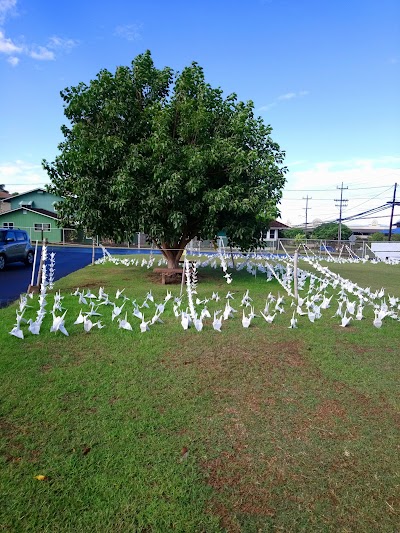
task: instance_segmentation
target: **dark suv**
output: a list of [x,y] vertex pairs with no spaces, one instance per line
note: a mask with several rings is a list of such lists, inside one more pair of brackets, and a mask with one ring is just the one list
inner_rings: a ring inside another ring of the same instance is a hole
[[33,264],[34,256],[34,251],[28,235],[25,231],[17,229],[0,229],[0,271],[4,270],[7,263],[22,262],[29,266]]

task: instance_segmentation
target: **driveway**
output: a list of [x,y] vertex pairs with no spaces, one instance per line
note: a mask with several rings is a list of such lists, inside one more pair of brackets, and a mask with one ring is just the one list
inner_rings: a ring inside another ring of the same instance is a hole
[[[0,307],[4,307],[15,300],[19,298],[20,294],[26,292],[31,280],[32,270],[21,263],[9,264],[4,271],[0,273]],[[92,259],[92,247],[76,247],[56,246],[48,245],[48,253],[56,251],[55,262],[55,281],[90,264]],[[114,255],[146,253],[150,250],[124,249],[117,249],[113,248],[108,250]],[[95,259],[101,258],[103,254],[101,248],[95,248]],[[35,283],[36,281],[37,273],[35,273]]]

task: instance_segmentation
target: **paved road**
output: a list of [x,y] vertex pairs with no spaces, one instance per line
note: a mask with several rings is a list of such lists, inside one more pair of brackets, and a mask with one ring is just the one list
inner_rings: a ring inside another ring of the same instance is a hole
[[[19,298],[20,293],[26,292],[31,280],[32,269],[23,265],[22,263],[8,264],[5,271],[0,272],[0,307],[4,307],[13,301]],[[89,247],[74,247],[56,246],[48,245],[48,252],[56,251],[55,262],[55,281],[90,264],[92,259],[92,249]],[[110,249],[111,254],[129,254],[146,253],[146,251],[140,251],[132,249]],[[95,249],[95,260],[103,256],[101,249]],[[38,273],[35,273],[35,282]]]

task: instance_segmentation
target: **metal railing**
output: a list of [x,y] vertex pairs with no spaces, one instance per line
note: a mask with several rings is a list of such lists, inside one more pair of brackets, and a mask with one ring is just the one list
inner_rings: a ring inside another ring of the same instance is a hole
[[[335,241],[312,239],[305,239],[301,241],[294,239],[279,239],[265,241],[265,246],[256,250],[256,252],[283,255],[293,255],[297,249],[300,255],[337,258],[364,258],[368,256],[372,258],[373,254],[367,242],[363,241]],[[205,252],[215,250],[211,241],[200,241],[194,240],[189,243],[186,250],[194,252]],[[231,251],[224,242],[225,251]],[[239,252],[238,248],[233,248],[233,252]]]
[[[281,255],[293,255],[297,249],[301,255],[340,258],[358,258],[372,257],[373,253],[366,240],[346,241],[315,239],[278,239],[264,241],[264,246],[255,251]],[[107,248],[122,247],[137,249],[152,249],[154,245],[147,243],[145,233],[135,234],[129,239],[117,242],[112,240],[89,236],[82,231],[71,228],[53,228],[49,231],[43,230],[37,230],[33,227],[20,227],[27,232],[32,242],[42,241],[45,237],[50,244],[93,246],[93,239],[96,246],[101,244]],[[215,241],[193,239],[186,247],[189,252],[205,253],[215,251]],[[219,244],[223,245],[226,251],[230,251],[231,247],[227,246],[226,237],[218,237]],[[239,248],[233,248],[232,252],[239,252]]]

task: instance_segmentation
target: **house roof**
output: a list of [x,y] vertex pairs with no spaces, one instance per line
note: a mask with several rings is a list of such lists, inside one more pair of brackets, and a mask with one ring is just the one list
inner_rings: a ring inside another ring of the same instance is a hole
[[11,196],[9,192],[5,191],[0,191],[0,200],[2,200],[10,197]]
[[17,195],[12,196],[8,195],[4,199],[3,201],[8,201],[12,199],[19,198],[27,194],[37,191],[47,192],[46,189],[42,188],[43,187],[39,187],[28,191],[26,191]]
[[289,226],[288,226],[278,221],[274,220],[270,222],[270,229],[287,229],[291,227]]
[[28,211],[48,217],[53,219],[57,221],[58,217],[57,213],[52,212],[45,209],[34,208],[30,207],[18,207],[18,208],[2,213],[0,213],[0,217],[7,216],[18,211],[24,210]]
[[[393,227],[391,233],[394,234],[400,234],[400,227]],[[380,231],[380,233],[384,233],[382,234],[387,235],[389,234],[389,229],[384,230]]]
[[58,219],[59,218],[57,213],[45,209],[37,208],[28,208],[28,210],[29,210],[36,213],[45,215],[46,216],[56,219]]

